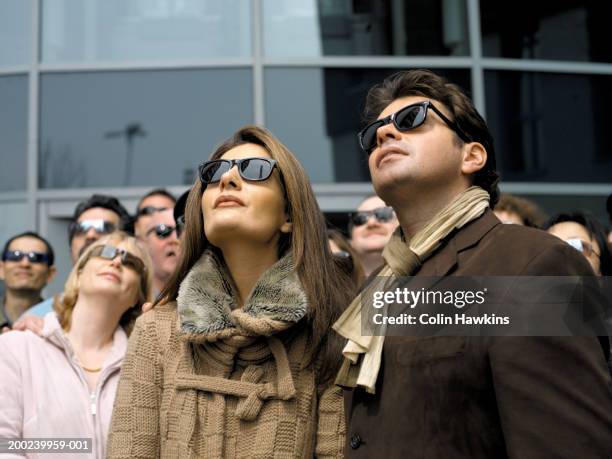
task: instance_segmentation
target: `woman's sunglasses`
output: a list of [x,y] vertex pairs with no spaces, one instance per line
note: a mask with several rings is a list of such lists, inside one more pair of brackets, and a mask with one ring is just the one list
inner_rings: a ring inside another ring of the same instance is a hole
[[93,248],[90,255],[108,260],[113,260],[119,255],[122,265],[133,270],[141,275],[146,271],[146,267],[143,261],[138,257],[125,250],[109,245],[101,245]]
[[388,124],[392,123],[398,131],[403,132],[412,130],[422,125],[425,121],[430,108],[465,142],[470,142],[466,134],[459,128],[457,124],[449,119],[429,101],[425,101],[407,106],[392,114],[382,119],[376,120],[365,127],[358,135],[361,148],[369,155],[377,145],[377,132],[379,128]]
[[366,211],[360,211],[350,214],[351,223],[355,226],[360,226],[366,224],[370,217],[374,216],[378,222],[383,223],[387,222],[393,219],[395,215],[394,211],[392,207],[381,207],[372,210]]
[[594,254],[599,258],[600,254],[596,251],[592,244],[586,241],[577,238],[574,238],[564,241],[582,253],[587,257],[588,257]]
[[207,161],[199,166],[199,176],[203,185],[219,182],[224,174],[232,169],[236,164],[239,174],[243,179],[251,181],[262,181],[269,178],[276,164],[275,160],[264,158],[244,158],[242,159],[233,159],[229,160],[225,159]]

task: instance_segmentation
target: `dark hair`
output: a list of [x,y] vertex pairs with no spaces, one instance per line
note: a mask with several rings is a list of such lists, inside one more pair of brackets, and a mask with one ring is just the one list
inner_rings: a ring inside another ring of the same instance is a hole
[[327,232],[329,240],[334,242],[341,251],[345,252],[345,256],[340,256],[334,253],[334,259],[339,266],[351,277],[357,289],[361,287],[365,278],[364,270],[358,254],[339,230],[335,229],[328,229]]
[[[115,212],[119,217],[119,228],[117,229],[123,230],[129,227],[130,221],[131,219],[129,214],[117,198],[111,196],[95,194],[89,198],[79,203],[75,209],[72,221],[76,222],[81,215],[86,211],[93,208],[103,208]],[[73,232],[69,232],[69,241],[72,241],[74,234]]]
[[565,222],[573,222],[582,225],[587,231],[591,239],[597,242],[600,250],[600,271],[603,276],[607,276],[612,275],[612,254],[608,243],[604,226],[593,216],[585,212],[579,211],[573,211],[575,212],[560,213],[553,216],[546,222],[543,228],[547,230],[554,225]]
[[175,196],[166,189],[164,188],[157,188],[150,191],[141,198],[138,203],[136,209],[139,210],[141,205],[144,200],[152,196],[163,196],[167,198],[176,204],[177,200]]
[[[292,224],[292,233],[280,237],[278,248],[279,257],[288,252],[292,254],[295,270],[308,299],[309,306],[306,321],[311,341],[312,359],[321,358],[320,376],[324,380],[331,379],[341,364],[342,339],[330,330],[331,326],[354,297],[356,291],[349,276],[334,262],[329,247],[324,218],[309,180],[303,168],[289,149],[263,127],[247,126],[241,129],[215,149],[210,159],[218,159],[231,149],[244,144],[254,144],[263,148],[277,163],[280,184],[285,196],[286,211]],[[206,249],[213,249],[205,234],[201,203],[204,188],[198,177],[188,196],[185,213],[186,224],[181,247],[181,255],[177,268],[164,289],[158,296],[158,300],[176,300],[181,283]]]
[[174,219],[177,226],[182,225],[184,226],[185,222],[185,213],[187,200],[190,190],[187,190],[180,196],[176,202],[174,207],[173,214]]
[[[409,96],[417,96],[426,97],[442,103],[449,112],[452,119],[471,141],[482,143],[487,153],[487,160],[483,168],[474,174],[473,184],[482,187],[490,194],[490,206],[493,207],[499,198],[499,191],[498,186],[499,176],[496,170],[496,164],[494,142],[486,123],[465,93],[456,85],[451,83],[446,79],[428,70],[418,69],[398,72],[385,79],[382,83],[371,88],[367,95],[364,116],[366,124],[376,119],[387,106],[397,99]],[[457,142],[462,141],[456,136]]]
[[54,252],[52,247],[48,240],[41,236],[35,232],[27,231],[16,235],[10,238],[5,244],[2,252],[3,254],[8,250],[11,243],[17,239],[25,237],[29,237],[37,239],[44,243],[47,249],[48,261],[48,265],[53,267],[55,258],[54,257]]
[[505,211],[515,213],[522,219],[524,224],[529,227],[540,228],[546,220],[546,216],[538,206],[533,202],[527,199],[509,194],[501,193],[499,201],[495,207],[495,211]]

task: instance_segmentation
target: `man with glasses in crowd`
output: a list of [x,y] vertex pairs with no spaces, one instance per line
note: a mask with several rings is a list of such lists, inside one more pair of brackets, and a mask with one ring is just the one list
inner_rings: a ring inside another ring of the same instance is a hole
[[24,232],[10,238],[4,246],[1,257],[0,268],[0,278],[5,284],[5,294],[1,301],[0,320],[0,330],[5,331],[11,328],[13,324],[23,313],[34,305],[42,301],[41,293],[45,286],[52,280],[56,273],[56,269],[54,265],[54,252],[48,241],[36,233],[32,232]]
[[367,198],[358,206],[357,211],[351,214],[349,220],[349,232],[351,245],[358,255],[363,267],[366,278],[377,268],[381,266],[384,262],[382,255],[383,250],[390,238],[393,232],[398,227],[398,221],[392,208],[387,206],[378,196],[374,195]]
[[[68,231],[70,251],[73,264],[77,261],[81,253],[90,245],[102,237],[117,230],[125,230],[129,225],[130,217],[126,209],[120,203],[116,197],[95,194],[86,200],[79,203],[75,209],[72,221],[69,226]],[[53,298],[50,298],[27,310],[26,314],[42,317],[53,309]]]
[[451,282],[449,276],[560,276],[594,276],[585,258],[569,245],[537,229],[500,223],[491,210],[499,196],[493,141],[486,124],[466,95],[456,86],[428,70],[416,70],[397,73],[370,90],[365,106],[368,123],[358,137],[367,156],[375,192],[395,210],[401,227],[392,236],[383,253],[386,264],[333,326],[348,341],[343,351],[345,359],[335,382],[345,388],[347,436],[346,457],[384,457],[389,458],[512,457],[601,458],[610,456],[612,441],[612,404],[610,375],[606,366],[607,338],[592,336],[467,336],[432,334],[425,324],[412,326],[410,336],[369,336],[361,330],[362,313],[369,315],[368,300],[378,293],[390,293],[399,285],[426,283],[433,275],[440,283]]
[[146,194],[140,201],[137,207],[134,223],[134,232],[136,237],[143,242],[149,253],[153,262],[154,271],[153,276],[153,285],[154,295],[158,294],[163,288],[178,264],[179,246],[178,237],[174,215],[175,197],[165,189],[155,189]]

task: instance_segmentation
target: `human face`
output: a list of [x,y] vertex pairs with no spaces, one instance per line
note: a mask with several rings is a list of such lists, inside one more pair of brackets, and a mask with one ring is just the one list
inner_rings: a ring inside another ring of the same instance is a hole
[[[84,250],[87,247],[102,237],[107,235],[98,233],[92,228],[87,233],[81,234],[75,234],[71,242],[71,254],[73,265],[77,261],[79,256]],[[81,214],[77,220],[78,223],[86,220],[104,220],[111,223],[118,228],[120,219],[118,214],[106,208],[95,207],[87,210]]]
[[[374,252],[382,252],[385,246],[388,242],[393,232],[398,227],[398,221],[396,216],[387,222],[379,222],[373,215],[368,218],[366,223],[362,225],[353,227],[351,237],[351,245],[359,255],[363,255]],[[367,211],[386,206],[385,201],[376,196],[367,199],[361,203],[357,210],[360,211]]]
[[[32,263],[26,256],[19,261],[8,261],[0,262],[0,279],[3,279],[8,290],[39,292],[50,282],[55,274],[55,267],[50,266],[46,263]],[[13,240],[9,245],[8,250],[13,251],[48,253],[46,245],[39,239],[27,236]]]
[[166,210],[157,212],[147,217],[148,225],[145,229],[144,237],[139,237],[144,243],[152,259],[154,271],[154,278],[164,282],[167,280],[174,271],[178,263],[179,247],[179,243],[176,231],[172,231],[169,235],[163,238],[156,234],[155,229],[158,225],[165,225],[168,227],[175,227],[172,207]]
[[[378,194],[388,202],[393,202],[393,195],[401,190],[405,191],[408,187],[413,193],[448,187],[466,187],[469,182],[462,174],[462,163],[461,146],[454,131],[449,128],[441,118],[431,113],[422,125],[415,129],[407,132],[399,132],[392,123],[380,127],[377,132],[378,144],[369,157],[369,166],[374,186]],[[379,120],[408,105],[428,100],[427,98],[416,96],[407,96],[395,100],[380,113]],[[442,104],[436,101],[431,102],[450,119],[450,115]]]
[[[285,209],[285,201],[283,189],[280,182],[278,168],[275,168],[271,176],[265,181],[249,181],[242,178],[235,166],[224,174],[219,182],[207,185],[201,199],[205,233],[208,240],[223,251],[225,247],[241,242],[267,246],[276,248],[281,233],[289,233],[291,228]],[[220,159],[239,159],[251,157],[271,158],[265,149],[255,144],[244,144],[231,149],[223,155]]]
[[[163,208],[173,210],[174,208],[174,202],[166,196],[162,195],[153,195],[144,199],[140,204],[136,212],[146,207],[153,207],[159,209]],[[145,215],[139,216],[134,225],[134,232],[137,237],[143,237],[147,230],[151,225],[151,220],[155,214]]]
[[[79,296],[84,295],[91,297],[100,295],[113,298],[121,314],[137,303],[141,279],[140,274],[133,269],[123,265],[119,253],[115,258],[110,260],[96,256],[91,256],[80,271],[78,277],[78,284]],[[127,251],[140,259],[140,254],[124,242],[118,243],[111,241],[108,244]]]
[[524,225],[524,222],[520,216],[514,212],[512,212],[501,210],[495,210],[494,213],[497,217],[502,223],[513,224]]
[[591,245],[592,249],[589,253],[583,253],[591,265],[596,275],[601,275],[600,265],[600,261],[599,257],[601,253],[600,248],[596,240],[591,238],[586,228],[580,224],[568,221],[555,224],[548,229],[549,233],[554,235],[565,241],[572,239],[578,239],[586,242]]

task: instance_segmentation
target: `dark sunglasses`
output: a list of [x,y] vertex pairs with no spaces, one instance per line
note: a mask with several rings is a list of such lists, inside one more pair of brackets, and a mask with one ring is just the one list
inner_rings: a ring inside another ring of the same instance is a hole
[[262,181],[268,179],[276,165],[276,161],[271,159],[254,157],[256,158],[246,158],[234,160],[235,159],[228,160],[224,159],[207,161],[199,166],[199,173],[200,179],[203,185],[219,182],[224,174],[232,169],[235,164],[238,168],[239,175],[244,179],[251,181]]
[[109,260],[112,260],[119,256],[121,260],[122,265],[133,270],[142,275],[146,271],[146,267],[143,261],[138,257],[125,250],[109,245],[100,245],[92,249],[91,256],[93,256]]
[[377,221],[382,223],[387,222],[393,219],[395,215],[393,208],[389,207],[382,207],[367,211],[360,211],[350,214],[350,218],[354,226],[360,226],[366,224],[370,217],[373,216],[375,217]]
[[84,220],[80,222],[72,222],[69,227],[70,234],[73,236],[87,233],[90,229],[94,229],[96,233],[101,234],[109,234],[116,231],[117,227],[114,223],[100,219],[94,220]]
[[23,258],[27,258],[31,263],[44,263],[49,264],[50,259],[48,254],[44,253],[36,252],[25,252],[17,250],[12,251],[8,250],[3,253],[2,258],[3,262],[4,261],[20,262]]
[[586,241],[576,238],[572,238],[565,241],[566,242],[577,250],[584,254],[587,258],[593,254],[600,258],[600,255],[595,249],[592,244]]
[[379,128],[392,122],[396,129],[401,132],[409,131],[420,126],[425,122],[429,107],[465,142],[470,142],[466,134],[459,128],[457,124],[449,119],[429,101],[424,101],[415,104],[409,105],[386,117],[375,121],[367,125],[358,135],[360,146],[366,153],[370,154],[377,145],[377,132]]
[[154,214],[154,213],[163,211],[169,209],[166,207],[161,207],[147,206],[137,210],[137,217],[144,216],[148,216]]
[[154,232],[156,236],[160,239],[165,239],[171,235],[176,229],[176,227],[170,226],[164,224],[160,224],[150,229],[146,232],[146,236]]

